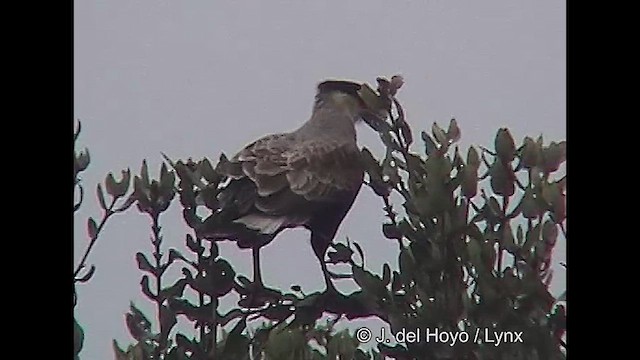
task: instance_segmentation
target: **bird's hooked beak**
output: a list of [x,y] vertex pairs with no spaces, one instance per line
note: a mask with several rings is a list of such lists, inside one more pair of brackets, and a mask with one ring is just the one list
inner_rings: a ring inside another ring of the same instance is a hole
[[389,112],[391,108],[391,99],[381,96],[366,84],[362,84],[360,89],[358,90],[358,94],[364,105],[363,109],[361,110],[360,115],[362,118],[370,127],[379,132],[384,129],[383,125],[386,121],[389,115]]

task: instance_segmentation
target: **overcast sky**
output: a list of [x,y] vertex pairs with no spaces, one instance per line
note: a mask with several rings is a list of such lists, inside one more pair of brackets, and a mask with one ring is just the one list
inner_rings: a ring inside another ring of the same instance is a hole
[[[92,164],[82,178],[90,196],[75,219],[75,263],[86,247],[86,217],[100,217],[94,189],[107,173],[129,167],[137,174],[142,160],[146,158],[155,177],[159,168],[161,151],[174,158],[217,159],[221,151],[230,156],[254,139],[268,133],[292,130],[308,119],[317,82],[329,78],[346,78],[375,84],[375,76],[402,73],[406,82],[399,95],[414,131],[428,129],[435,120],[444,126],[455,116],[462,130],[462,148],[474,143],[492,146],[496,129],[507,126],[519,143],[524,136],[544,135],[547,141],[566,138],[565,2],[544,0],[511,1],[501,0],[467,1],[299,1],[167,1],[75,0],[74,31],[74,117],[84,123],[81,144],[90,148]],[[154,308],[142,296],[139,289],[140,274],[134,259],[135,251],[151,252],[148,219],[133,210],[110,221],[88,261],[98,267],[93,280],[78,287],[79,303],[75,311],[87,334],[82,359],[112,359],[111,339],[127,346],[130,341],[123,318],[131,300],[152,317]],[[322,287],[322,275],[304,230],[291,230],[263,250],[263,278],[268,285],[285,288],[296,282],[309,291]],[[338,240],[347,236],[363,245],[369,266],[378,273],[384,261],[396,265],[396,246],[382,237],[379,225],[383,221],[382,201],[365,188],[339,230]],[[165,245],[182,248],[186,229],[177,206],[163,217]],[[237,250],[232,243],[220,247],[238,271],[251,277],[250,252]],[[366,127],[360,127],[359,142],[380,152],[378,136]],[[551,288],[556,292],[565,286],[565,272],[558,268]],[[565,260],[565,241],[560,241],[554,263]]]

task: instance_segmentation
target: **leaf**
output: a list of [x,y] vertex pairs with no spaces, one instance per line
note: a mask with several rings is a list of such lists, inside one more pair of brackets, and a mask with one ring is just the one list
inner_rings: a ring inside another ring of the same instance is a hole
[[83,347],[84,339],[84,332],[83,328],[82,328],[74,317],[74,336],[73,334],[74,340],[74,355],[78,356]]
[[402,234],[400,230],[393,224],[389,223],[386,223],[382,225],[382,229],[384,236],[388,239],[395,239],[397,240],[402,239]]
[[123,351],[119,346],[116,340],[112,340],[112,348],[115,354],[115,360],[130,360],[126,352]]
[[400,273],[409,275],[414,273],[416,265],[415,263],[415,259],[412,254],[410,249],[402,246],[399,256],[399,261]]
[[478,182],[478,178],[477,169],[470,166],[463,168],[462,173],[463,178],[461,185],[461,189],[463,196],[469,199],[474,197],[477,193]]
[[77,141],[78,138],[82,128],[81,123],[81,122],[78,118],[77,123],[77,129],[74,133],[74,142]]
[[363,291],[369,292],[376,295],[382,295],[382,291],[384,288],[379,278],[359,266],[354,265],[352,266],[353,278],[356,283],[360,286]]
[[451,142],[457,142],[461,137],[461,132],[457,124],[457,121],[453,117],[450,121],[449,126],[447,132],[447,137],[449,138]]
[[148,272],[152,274],[155,274],[156,269],[152,266],[144,254],[140,252],[137,252],[136,256],[136,260],[138,265],[138,268],[143,271]]
[[468,243],[467,249],[470,261],[473,266],[478,269],[482,268],[483,264],[482,257],[482,248],[479,242],[475,238],[471,237]]
[[553,142],[547,147],[542,150],[542,155],[544,167],[544,170],[547,174],[558,170],[560,166],[566,159],[566,140],[559,143]]
[[379,163],[373,156],[369,150],[366,147],[362,149],[361,154],[365,168],[365,169],[370,176],[378,178],[382,181],[382,176],[381,167]]
[[112,173],[111,172],[106,176],[105,181],[106,189],[109,194],[115,197],[117,192],[116,190],[117,184],[114,177]]
[[252,282],[246,277],[242,275],[238,275],[237,278],[241,285],[246,288],[251,286],[252,284]]
[[197,243],[190,234],[186,234],[186,245],[191,251],[195,253],[200,254],[204,251],[204,247]]
[[477,171],[478,168],[479,170],[480,162],[480,158],[478,153],[474,146],[470,146],[467,153],[467,165],[471,167]]
[[95,265],[91,265],[90,269],[88,271],[85,275],[80,278],[77,278],[76,281],[82,283],[84,283],[90,280],[94,274],[96,269]]
[[440,128],[436,122],[434,122],[432,126],[432,133],[435,139],[440,145],[444,146],[449,144],[449,142],[446,133]]
[[496,153],[498,157],[503,163],[508,163],[514,160],[516,148],[515,147],[515,142],[508,129],[502,128],[498,130],[495,140],[495,147]]
[[410,128],[408,124],[405,120],[399,120],[398,123],[401,133],[405,141],[407,147],[413,143],[413,136]]
[[[363,251],[361,247],[358,243],[354,241],[353,244],[356,249],[357,250],[359,255],[363,262],[364,264],[364,255]],[[347,240],[348,242],[348,237]]]
[[141,342],[149,338],[151,329],[151,324],[147,318],[140,310],[135,307],[133,303],[130,303],[130,312],[126,314],[125,318],[127,327],[130,333],[135,340]]
[[220,181],[221,177],[214,169],[208,159],[204,158],[201,162],[199,167],[204,178],[210,183],[216,183]]
[[84,171],[88,166],[90,163],[90,155],[89,150],[85,148],[84,152],[80,152],[76,158],[75,164],[78,172]]
[[510,252],[514,252],[516,250],[515,245],[515,241],[510,223],[506,222],[505,224],[501,226],[501,231],[500,242],[501,246],[505,248],[506,250]]
[[169,172],[164,162],[161,166],[160,185],[160,191],[163,197],[168,199],[172,199],[175,194],[175,172]]
[[148,168],[147,163],[145,158],[142,163],[140,174],[140,178],[142,182],[143,187],[147,189],[150,187],[150,183],[149,179]]
[[526,256],[529,252],[537,243],[539,241],[541,229],[541,225],[539,223],[534,226],[534,227],[527,229],[526,235],[526,239],[524,245],[522,246],[522,250],[525,255]]
[[100,205],[103,210],[106,210],[107,208],[103,191],[100,183],[99,185],[98,183],[96,191],[97,192],[97,196]]
[[386,262],[383,266],[383,275],[382,280],[385,285],[389,284],[389,283],[391,280],[391,271],[389,266]]
[[421,137],[423,141],[425,144],[425,151],[427,156],[431,155],[437,151],[438,147],[433,140],[429,134],[428,134],[424,131],[421,132]]
[[160,294],[158,297],[164,301],[166,299],[171,299],[179,297],[183,294],[185,287],[187,283],[186,279],[182,278],[177,281],[172,285],[161,290]]
[[515,175],[513,171],[509,165],[502,162],[496,159],[492,165],[489,170],[490,179],[490,183],[493,191],[497,194],[502,196],[506,196],[511,197],[515,192]]
[[157,297],[157,295],[152,292],[150,288],[149,281],[149,277],[146,275],[144,275],[141,280],[140,282],[141,288],[142,293],[150,299],[150,300],[155,301]]
[[530,187],[525,190],[525,193],[521,201],[522,213],[525,218],[529,219],[533,219],[538,217],[541,213],[537,202],[534,196],[534,190]]
[[166,340],[168,337],[170,330],[175,326],[177,322],[177,318],[175,312],[171,310],[168,306],[164,305],[160,305],[159,315],[160,329],[161,339]]
[[546,243],[552,246],[556,243],[558,235],[558,228],[556,224],[552,221],[548,220],[544,222],[542,229],[542,240]]
[[220,358],[225,359],[241,359],[245,357],[248,348],[251,340],[241,333],[246,327],[246,323],[245,319],[241,319],[234,327],[229,333],[225,339],[223,349]]
[[97,238],[98,232],[98,227],[95,221],[92,217],[90,217],[87,222],[87,227],[89,236],[92,240]]
[[327,255],[329,259],[329,263],[337,264],[338,263],[348,263],[351,259],[353,252],[350,248],[345,245],[341,243],[337,243],[332,245],[332,246],[335,251],[329,252]]
[[530,137],[525,137],[523,146],[520,158],[523,167],[527,169],[533,168],[538,166],[540,162],[542,155],[542,151],[539,145]]

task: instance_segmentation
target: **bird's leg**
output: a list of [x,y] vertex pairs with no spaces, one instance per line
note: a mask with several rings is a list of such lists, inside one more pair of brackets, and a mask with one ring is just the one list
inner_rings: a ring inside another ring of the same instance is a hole
[[311,241],[312,247],[317,258],[320,264],[323,274],[325,282],[327,292],[338,292],[334,285],[327,267],[326,263],[324,259],[326,251],[328,248],[331,241],[331,237],[327,236],[318,231],[311,233]]
[[260,263],[260,247],[257,247],[257,246],[252,248],[253,262],[253,281],[256,286],[262,288],[264,287],[261,276]]
[[324,260],[324,256],[319,256],[318,259],[320,263],[324,278],[327,292],[338,292],[334,285],[329,272],[325,261]]

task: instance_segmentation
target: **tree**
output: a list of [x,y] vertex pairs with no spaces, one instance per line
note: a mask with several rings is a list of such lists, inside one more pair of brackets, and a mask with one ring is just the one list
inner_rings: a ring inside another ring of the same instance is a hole
[[[99,225],[89,218],[88,229],[93,244],[107,218],[135,204],[139,212],[150,218],[153,253],[139,252],[134,256],[142,273],[141,290],[158,307],[156,326],[132,304],[125,323],[136,342],[124,350],[114,341],[115,359],[382,359],[386,357],[397,359],[563,359],[566,355],[564,294],[556,299],[549,292],[551,255],[560,234],[566,239],[566,176],[559,177],[566,152],[566,141],[545,144],[542,137],[525,139],[517,147],[508,129],[498,129],[492,149],[474,146],[463,152],[455,145],[462,133],[453,118],[445,130],[434,123],[430,132],[420,132],[423,150],[412,152],[413,135],[398,101],[393,97],[395,111],[390,113],[390,121],[376,126],[387,151],[383,159],[377,159],[365,148],[361,154],[367,170],[367,184],[380,198],[387,220],[381,227],[381,235],[398,243],[399,270],[385,264],[380,277],[365,266],[365,255],[356,240],[332,244],[328,262],[350,264],[352,277],[361,289],[349,295],[330,292],[306,294],[295,284],[289,289],[257,289],[242,274],[237,276],[231,264],[219,254],[216,244],[186,233],[184,249],[163,248],[160,217],[177,198],[182,208],[184,221],[194,230],[199,220],[200,207],[213,212],[218,205],[214,199],[226,180],[218,170],[226,164],[224,153],[214,167],[208,159],[169,162],[171,166],[162,165],[158,179],[151,178],[145,161],[130,190],[130,172],[125,170],[119,183],[110,173],[104,183],[113,200],[108,207],[99,184],[97,196],[106,213]],[[351,331],[334,331],[336,318],[353,319],[376,316],[388,324],[392,332],[419,331],[422,341],[400,343],[394,346],[383,344],[368,352],[359,348],[358,336]],[[219,298],[233,291],[241,295],[237,307],[223,314],[218,307]],[[193,323],[194,335],[171,332],[179,315]],[[86,170],[89,152],[76,154],[77,169]],[[170,267],[182,267],[182,277],[167,280],[165,272]],[[267,320],[260,328],[247,329],[247,321],[256,317]],[[402,197],[402,204],[393,204],[390,198],[393,191]],[[318,322],[322,314],[337,315],[325,324]],[[204,203],[195,200],[203,193]]]

